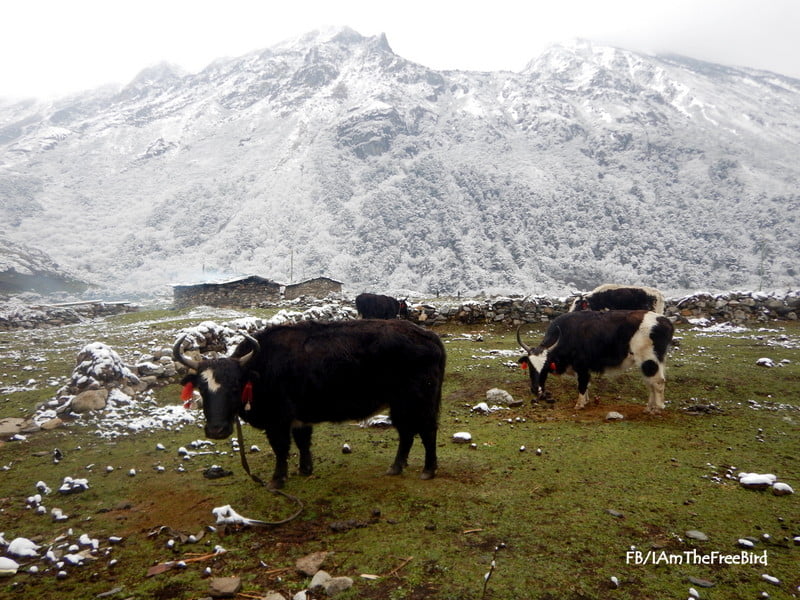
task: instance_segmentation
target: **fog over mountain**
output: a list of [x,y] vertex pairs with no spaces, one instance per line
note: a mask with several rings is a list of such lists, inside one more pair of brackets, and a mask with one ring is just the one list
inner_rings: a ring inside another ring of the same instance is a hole
[[349,29],[319,32],[235,59],[218,60],[194,75],[164,64],[147,69],[123,89],[102,88],[53,102],[0,103],[0,221],[8,241],[43,251],[71,273],[118,297],[166,293],[170,283],[188,283],[216,274],[256,274],[286,283],[320,275],[344,281],[346,290],[407,290],[422,293],[559,293],[611,281],[656,286],[668,290],[796,287],[800,260],[800,80],[762,71],[725,67],[676,56],[652,56],[578,41],[552,47],[520,72],[435,71],[395,55],[385,37],[364,37]]

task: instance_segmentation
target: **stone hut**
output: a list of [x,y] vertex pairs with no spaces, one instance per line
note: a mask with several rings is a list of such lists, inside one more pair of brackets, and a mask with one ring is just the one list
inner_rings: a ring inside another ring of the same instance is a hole
[[266,302],[276,302],[280,300],[281,284],[258,276],[250,276],[242,278],[221,282],[173,286],[173,303],[176,308],[183,308],[192,306],[203,305],[218,307],[231,307],[242,308],[255,307]]
[[338,281],[325,277],[319,277],[295,284],[285,285],[284,298],[287,300],[292,300],[302,296],[309,296],[317,298],[324,298],[332,294],[342,293],[342,283]]

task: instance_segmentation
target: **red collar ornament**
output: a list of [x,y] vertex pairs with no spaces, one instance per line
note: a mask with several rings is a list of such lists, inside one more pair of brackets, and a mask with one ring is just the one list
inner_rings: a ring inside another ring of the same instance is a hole
[[252,398],[253,400],[252,382],[247,382],[244,386],[242,392],[242,401],[244,404],[245,411],[249,411],[251,408]]
[[187,409],[191,407],[194,388],[192,382],[185,384],[182,390],[180,398],[184,402],[183,406]]

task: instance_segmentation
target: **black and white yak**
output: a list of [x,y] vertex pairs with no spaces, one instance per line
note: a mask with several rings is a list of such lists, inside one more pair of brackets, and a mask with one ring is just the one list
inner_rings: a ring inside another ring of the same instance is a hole
[[398,449],[388,474],[399,475],[405,467],[416,434],[420,436],[425,452],[422,479],[434,478],[437,466],[436,443],[442,384],[446,360],[443,344],[437,335],[408,321],[355,320],[323,323],[310,321],[268,328],[246,338],[229,357],[210,360],[193,360],[183,353],[184,336],[177,340],[173,349],[174,358],[194,372],[184,379],[185,395],[196,389],[202,395],[206,437],[223,440],[232,434],[237,417],[265,432],[276,457],[276,463],[270,486],[281,488],[287,479],[289,448],[293,438],[299,450],[301,474],[310,475],[313,469],[310,449],[313,423],[364,420],[384,407],[389,407],[391,420],[399,435]]
[[591,310],[645,310],[663,314],[665,305],[663,294],[655,288],[638,286],[628,286],[613,284],[604,284],[585,294],[579,294],[572,304],[570,311]]
[[579,396],[575,408],[583,408],[588,402],[588,389],[591,373],[610,373],[623,371],[635,366],[641,371],[649,391],[646,413],[659,413],[664,407],[666,354],[674,332],[673,324],[668,318],[651,311],[612,310],[608,311],[580,311],[563,314],[551,322],[541,343],[534,349],[523,342],[517,328],[517,341],[526,354],[519,361],[522,368],[529,370],[531,391],[539,399],[545,398],[545,384],[549,374],[560,375],[566,373],[577,375]]

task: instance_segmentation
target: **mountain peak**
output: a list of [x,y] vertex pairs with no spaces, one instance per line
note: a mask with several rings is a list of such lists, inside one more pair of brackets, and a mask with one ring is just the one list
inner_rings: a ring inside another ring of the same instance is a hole
[[126,86],[124,91],[133,91],[151,87],[158,87],[162,88],[175,83],[187,75],[187,72],[179,66],[166,62],[162,62],[146,68],[139,72],[130,83]]

